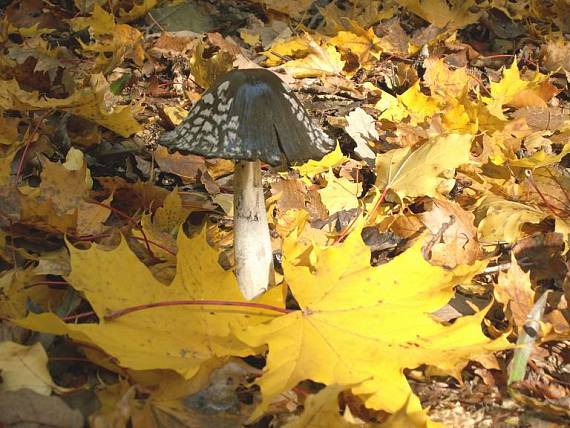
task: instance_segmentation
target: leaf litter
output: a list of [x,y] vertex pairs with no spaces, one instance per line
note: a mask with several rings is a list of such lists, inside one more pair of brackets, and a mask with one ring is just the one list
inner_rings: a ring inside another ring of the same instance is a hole
[[[530,9],[517,2],[330,2],[315,8],[311,1],[189,3],[205,16],[167,34],[169,14],[159,14],[156,1],[55,5],[29,0],[8,5],[2,25],[5,55],[0,82],[0,236],[0,304],[3,347],[36,356],[32,365],[12,352],[0,354],[1,394],[15,394],[26,388],[65,399],[93,426],[291,426],[460,426],[533,425],[540,417],[567,418],[568,317],[570,116],[567,12],[548,3]],[[284,171],[263,170],[278,285],[251,303],[242,299],[233,276],[232,162],[173,154],[155,146],[157,137],[178,124],[203,91],[228,69],[260,66],[273,68],[292,86],[313,117],[339,144],[327,157]],[[526,378],[504,391],[513,349],[536,300],[549,290],[539,338],[530,354]],[[2,404],[24,399],[45,406],[38,395],[5,395]],[[525,415],[524,405],[540,416]],[[80,406],[68,397],[83,396]]]

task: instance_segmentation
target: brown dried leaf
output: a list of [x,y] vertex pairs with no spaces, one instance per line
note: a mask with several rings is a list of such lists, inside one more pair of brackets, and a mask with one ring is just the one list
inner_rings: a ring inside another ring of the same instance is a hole
[[511,262],[511,268],[506,272],[501,272],[498,278],[498,282],[494,289],[494,293],[497,300],[505,306],[510,314],[510,317],[518,328],[522,328],[529,313],[534,303],[535,294],[530,279],[530,274],[523,272],[513,255]]
[[60,398],[55,396],[44,396],[27,389],[15,391],[10,391],[0,392],[0,425],[8,427],[30,427],[35,426],[58,428],[82,428],[84,425],[83,416],[79,410],[69,408],[67,404]]
[[[464,210],[458,204],[445,200],[432,200],[432,209],[418,215],[424,224],[430,231],[432,236],[437,234],[444,228],[441,240],[435,243],[431,250],[431,262],[437,265],[453,268],[459,264],[470,264],[482,258],[483,252],[477,238],[477,230],[474,224],[474,214]],[[449,226],[444,226],[444,224],[449,224]]]

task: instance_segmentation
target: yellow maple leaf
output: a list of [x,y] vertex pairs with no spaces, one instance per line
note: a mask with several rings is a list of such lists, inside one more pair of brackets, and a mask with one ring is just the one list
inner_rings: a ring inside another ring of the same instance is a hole
[[452,69],[444,62],[443,58],[429,58],[424,61],[424,66],[426,70],[423,80],[430,89],[433,95],[436,95],[445,99],[452,97],[458,98],[464,93],[466,88],[473,79],[467,72],[466,67]]
[[334,46],[327,44],[321,45],[312,39],[309,39],[308,48],[309,54],[304,58],[286,62],[283,66],[291,71],[292,75],[297,78],[316,77],[320,77],[326,75],[337,75],[342,72],[345,62],[341,59],[341,55]]
[[[134,28],[126,24],[116,24],[114,15],[107,12],[97,3],[95,3],[91,16],[74,18],[69,21],[72,28],[76,31],[80,31],[87,28],[95,42],[86,44],[79,40],[83,50],[99,53],[98,58],[98,63],[107,65],[110,64],[118,65],[125,55],[133,59],[137,65],[141,65],[144,58],[144,51],[142,47],[142,34]],[[111,54],[111,60],[110,60],[106,54]]]
[[420,401],[412,392],[403,373],[404,368],[413,368],[425,364],[435,366],[457,377],[464,366],[473,356],[492,350],[503,349],[509,345],[505,337],[491,341],[481,332],[481,324],[486,311],[459,319],[451,326],[445,326],[435,321],[430,314],[445,305],[453,295],[453,285],[468,280],[484,267],[485,263],[477,263],[471,266],[459,266],[453,270],[445,270],[431,265],[421,256],[422,242],[418,241],[413,247],[386,264],[375,268],[370,267],[370,251],[361,238],[362,220],[353,232],[340,246],[312,249],[314,265],[303,265],[289,255],[288,248],[296,245],[297,238],[293,232],[284,242],[283,264],[285,279],[302,310],[276,318],[269,322],[237,333],[240,339],[254,347],[267,345],[269,350],[267,364],[261,377],[257,382],[261,389],[263,400],[250,419],[260,416],[272,398],[306,379],[326,384],[360,385],[353,387],[353,392],[362,396],[367,407],[395,412],[406,404],[409,412],[421,411]]
[[[503,112],[503,106],[507,105],[511,105],[515,107],[521,107],[527,105],[533,105],[521,101],[520,97],[524,97],[528,99],[533,92],[540,91],[540,87],[546,80],[549,77],[537,72],[534,77],[531,81],[521,79],[516,57],[510,67],[503,69],[502,78],[499,82],[490,82],[490,89],[491,97],[482,97],[482,101],[486,104],[490,114],[501,120],[507,119]],[[540,105],[546,105],[545,101],[537,94],[532,99],[537,101]]]
[[398,102],[398,98],[386,92],[381,90],[380,93],[380,98],[376,104],[375,104],[374,108],[382,112],[380,119],[382,119],[397,123],[401,121],[409,115],[408,111],[402,104]]
[[525,223],[537,224],[549,217],[554,219],[555,223],[555,231],[565,236],[570,233],[570,224],[564,219],[547,211],[520,202],[505,200],[498,197],[488,196],[480,204],[475,213],[476,219],[481,219],[478,225],[478,233],[479,241],[484,242],[491,242],[504,241],[510,243],[514,243],[523,235],[522,228]]
[[320,196],[323,203],[326,207],[330,215],[342,210],[349,210],[353,208],[358,208],[358,197],[361,191],[362,184],[351,181],[344,177],[337,178],[332,171],[330,171],[325,177],[327,181],[327,186],[319,191]]
[[402,94],[403,95],[398,96],[398,100],[406,107],[410,115],[412,125],[422,123],[427,118],[438,112],[440,109],[439,103],[433,97],[429,97],[422,93],[419,80],[411,87]]
[[448,100],[448,102],[445,110],[442,115],[442,122],[446,130],[449,132],[465,133],[476,134],[478,130],[478,123],[473,122],[464,104],[454,99]]
[[468,134],[451,134],[446,136],[441,136],[423,144],[418,149],[413,150],[409,147],[393,150],[377,156],[376,163],[377,180],[376,185],[382,189],[387,187],[396,193],[401,199],[405,197],[427,196],[438,197],[437,187],[444,179],[439,176],[446,170],[457,167],[468,162],[469,158],[472,136]]
[[278,39],[273,42],[268,50],[262,53],[268,58],[265,62],[267,66],[272,67],[281,64],[286,61],[286,57],[296,58],[300,58],[304,56],[308,53],[310,39],[304,35],[302,36],[293,37],[286,39]]
[[13,117],[8,117],[2,114],[0,117],[0,129],[4,130],[0,136],[0,145],[11,145],[18,141],[18,125],[22,119]]
[[46,278],[36,272],[37,268],[30,266],[25,268],[14,268],[3,272],[0,276],[0,314],[6,317],[17,318],[25,316],[31,303],[38,306],[47,307],[52,305],[55,307],[61,303],[62,291],[53,290],[41,283]]
[[9,184],[13,173],[12,169],[12,165],[17,154],[18,154],[20,148],[15,145],[4,151],[0,157],[0,186],[3,186]]
[[254,47],[262,44],[262,40],[260,35],[252,32],[252,31],[243,28],[239,30],[239,32],[240,36],[243,41],[250,46]]
[[195,81],[203,88],[207,88],[220,79],[220,77],[232,69],[234,57],[231,53],[225,50],[220,50],[214,55],[208,58],[204,58],[203,54],[206,46],[205,42],[199,42],[194,49],[193,54],[189,61],[191,73]]
[[558,163],[565,156],[570,152],[570,144],[566,144],[562,150],[559,154],[547,154],[542,150],[535,153],[529,157],[520,159],[510,160],[508,164],[512,167],[517,167],[526,168],[534,170],[538,168],[544,167]]
[[143,0],[141,1],[136,1],[131,3],[132,7],[127,11],[124,9],[120,9],[118,14],[117,21],[123,23],[132,21],[145,16],[149,11],[157,5],[158,0]]
[[[244,302],[233,272],[224,270],[218,263],[218,253],[207,244],[205,230],[191,239],[179,232],[176,278],[167,287],[154,278],[150,270],[139,261],[123,239],[113,251],[106,251],[95,245],[87,250],[79,250],[70,245],[71,273],[66,279],[75,289],[83,293],[100,319],[100,323],[88,324],[65,323],[52,313],[32,314],[18,322],[20,326],[54,334],[66,334],[75,340],[96,345],[117,359],[121,365],[138,370],[161,369],[173,369],[186,378],[192,378],[204,364],[229,355],[243,356],[253,353],[252,349],[230,337],[230,322],[239,327],[271,319],[276,313],[261,309],[206,305],[192,306],[181,305],[152,307],[130,313],[112,320],[105,320],[106,315],[126,308],[168,301],[207,300],[211,299]],[[280,287],[276,287],[257,300],[277,306],[283,305]]]
[[477,12],[470,11],[477,3],[473,0],[413,0],[398,0],[399,4],[408,8],[414,13],[430,23],[442,29],[453,30],[463,28],[468,25],[478,21],[481,14],[480,8],[476,8]]
[[151,214],[144,214],[141,219],[142,230],[136,229],[132,231],[133,236],[137,237],[141,243],[152,240],[153,244],[151,248],[153,255],[168,262],[175,262],[176,252],[176,239],[177,231],[193,209],[184,208],[177,187],[164,198],[163,206],[159,207],[151,218]]
[[500,272],[494,290],[494,295],[498,302],[503,304],[506,312],[520,332],[524,325],[535,301],[535,293],[532,287],[530,276],[530,272],[525,273],[517,262],[514,254],[511,254],[511,266],[507,272]]
[[90,17],[77,17],[69,20],[69,24],[74,31],[78,31],[88,27],[91,34],[97,36],[104,34],[113,32],[115,25],[115,20],[113,15],[107,12],[97,3],[95,3]]
[[365,424],[354,424],[344,418],[339,411],[339,394],[348,388],[344,385],[333,385],[327,386],[314,395],[309,396],[303,404],[303,412],[299,415],[289,420],[282,428],[327,428],[331,427],[340,428],[366,428],[371,425]]
[[346,28],[347,24],[353,28],[357,25],[362,27],[369,28],[377,24],[378,22],[387,21],[395,15],[396,9],[393,4],[378,0],[369,0],[365,2],[353,2],[348,9],[345,5],[332,2],[323,7],[319,7],[319,11],[323,16],[325,23],[319,30],[322,34],[333,34],[340,28]]
[[[65,163],[51,162],[43,157],[39,157],[42,168],[40,185],[36,187],[21,186],[18,191],[23,194],[21,198],[21,220],[40,228],[52,231],[54,230],[65,233],[73,232],[77,235],[86,235],[100,233],[107,228],[102,224],[112,212],[107,208],[87,201],[92,183],[92,178],[81,151],[71,147],[68,153]],[[110,204],[111,198],[104,202]]]
[[337,144],[334,150],[326,155],[320,160],[309,160],[303,164],[298,166],[292,167],[297,170],[300,175],[311,178],[334,167],[339,166],[349,159],[342,153],[339,142]]
[[511,201],[495,198],[486,198],[480,205],[475,215],[483,217],[478,226],[478,237],[481,242],[503,242],[514,243],[522,235],[521,228],[526,223],[538,223],[548,216],[548,213],[519,202]]
[[30,92],[22,90],[16,80],[0,80],[0,109],[26,111],[44,109],[56,109],[66,111],[85,118],[113,131],[122,136],[127,137],[143,129],[142,125],[137,122],[134,115],[142,109],[141,105],[109,105],[109,86],[102,74],[95,74],[90,77],[89,86],[79,89],[69,97],[61,99],[55,98],[44,98],[36,91]]
[[182,201],[178,192],[178,188],[174,188],[165,199],[162,207],[158,207],[154,215],[153,222],[158,228],[175,236],[177,230],[186,219],[191,210],[183,207]]
[[252,0],[257,3],[261,3],[263,7],[269,9],[288,15],[295,17],[299,15],[309,7],[313,2],[312,0]]
[[373,29],[369,28],[367,31],[363,30],[356,34],[351,31],[339,31],[336,36],[329,40],[329,44],[336,47],[341,52],[349,52],[355,55],[358,59],[358,64],[362,67],[366,69],[372,68],[374,64],[373,60],[379,58],[382,52],[381,45],[381,40],[375,34]]
[[430,117],[441,110],[439,102],[433,97],[429,97],[421,92],[420,82],[418,81],[395,99],[389,94],[383,93],[381,98],[375,106],[378,110],[383,111],[379,119],[386,119],[391,121],[398,122],[409,116],[411,125],[416,125],[424,122],[426,118]]

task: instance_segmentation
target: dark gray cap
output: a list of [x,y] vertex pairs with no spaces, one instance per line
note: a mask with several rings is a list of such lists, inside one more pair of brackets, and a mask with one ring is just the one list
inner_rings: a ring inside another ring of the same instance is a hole
[[162,135],[158,142],[172,150],[205,156],[238,160],[259,160],[274,166],[305,161],[309,159],[320,159],[334,148],[334,142],[317,126],[313,124],[306,111],[291,89],[277,76],[267,69],[242,69],[229,72],[204,93],[183,122],[173,130]]

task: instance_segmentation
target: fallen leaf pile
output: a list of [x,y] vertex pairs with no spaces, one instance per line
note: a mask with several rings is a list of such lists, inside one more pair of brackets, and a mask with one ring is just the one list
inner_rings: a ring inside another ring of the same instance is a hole
[[[566,2],[441,1],[435,0],[315,2],[309,1],[162,2],[153,1],[61,2],[26,0],[8,4],[1,19],[0,102],[0,401],[0,426],[31,422],[55,426],[132,427],[219,426],[349,427],[354,426],[494,426],[504,422],[529,424],[523,405],[538,409],[552,418],[568,417],[570,245],[570,5]],[[338,144],[326,157],[280,172],[264,167],[263,178],[278,284],[251,302],[241,296],[233,269],[233,162],[169,152],[156,144],[159,135],[177,126],[206,89],[230,69],[268,67],[290,85],[315,120]],[[506,385],[517,337],[528,333],[529,314],[543,293],[549,293],[524,380]]]

